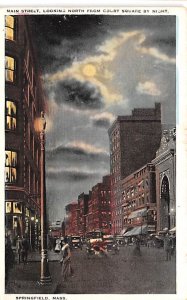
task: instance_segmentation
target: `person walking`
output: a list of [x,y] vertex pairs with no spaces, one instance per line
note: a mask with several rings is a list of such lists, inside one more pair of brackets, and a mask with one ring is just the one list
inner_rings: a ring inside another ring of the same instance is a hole
[[169,232],[167,232],[164,239],[164,249],[166,253],[166,261],[170,261],[171,259],[172,245],[172,241],[170,235],[169,237]]
[[61,250],[62,252],[62,260],[61,258],[60,262],[62,266],[62,270],[61,273],[62,277],[62,281],[66,281],[68,277],[73,275],[73,270],[71,266],[71,253],[70,248],[69,246],[67,237],[65,237],[64,240],[64,244]]
[[29,243],[25,235],[22,240],[21,244],[22,250],[21,248],[22,257],[22,261],[25,265],[27,263],[28,253],[29,247]]
[[20,236],[17,237],[16,246],[16,250],[18,261],[19,265],[21,261],[21,256],[22,242]]
[[10,271],[10,269],[13,268],[15,262],[15,258],[14,253],[12,249],[10,238],[7,236],[5,239],[5,285],[6,287],[8,282]]

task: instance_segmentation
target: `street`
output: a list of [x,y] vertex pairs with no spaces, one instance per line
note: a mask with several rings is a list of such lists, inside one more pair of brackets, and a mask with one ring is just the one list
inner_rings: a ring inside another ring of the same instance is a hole
[[133,256],[133,246],[129,246],[125,247],[120,247],[120,255],[113,255],[109,253],[108,257],[98,257],[94,256],[89,259],[86,256],[86,249],[81,250],[77,249],[72,251],[72,265],[74,270],[74,274],[73,278],[69,278],[68,281],[62,284],[57,287],[56,293],[89,294],[106,293],[113,294],[111,293],[120,294],[155,294],[166,293],[170,294],[175,293],[175,260],[173,256],[171,261],[165,261],[165,254],[163,249],[141,247],[141,251],[142,255],[139,257]]
[[133,256],[133,246],[120,247],[120,251],[118,255],[114,255],[110,251],[107,257],[92,256],[88,258],[86,253],[86,249],[84,245],[83,250],[77,249],[72,250],[72,266],[74,270],[74,276],[69,278],[66,282],[61,282],[61,266],[59,262],[60,255],[51,251],[49,256],[50,260],[49,265],[50,273],[53,281],[52,286],[45,288],[39,287],[37,283],[40,278],[40,256],[38,252],[37,257],[34,261],[35,253],[29,253],[29,263],[25,265],[21,264],[14,267],[11,271],[9,282],[6,293],[12,293],[39,294],[37,293],[56,294],[174,294],[176,289],[175,276],[176,272],[175,257],[170,261],[165,261],[165,254],[164,249],[141,247],[141,256]]

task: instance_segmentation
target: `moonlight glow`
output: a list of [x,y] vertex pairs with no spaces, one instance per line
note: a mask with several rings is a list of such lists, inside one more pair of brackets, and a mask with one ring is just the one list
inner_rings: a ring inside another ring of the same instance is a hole
[[89,77],[94,77],[96,73],[96,69],[94,65],[90,64],[88,64],[84,66],[82,72],[83,70],[83,74]]

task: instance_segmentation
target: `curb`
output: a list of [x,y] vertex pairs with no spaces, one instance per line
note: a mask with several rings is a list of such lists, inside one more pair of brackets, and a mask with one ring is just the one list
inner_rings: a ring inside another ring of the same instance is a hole
[[57,289],[57,286],[58,284],[52,280],[52,284],[44,286],[45,285],[40,285],[39,282],[35,281],[29,281],[13,280],[15,281],[10,281],[7,286],[5,292],[7,294],[23,294],[23,290],[24,292],[24,294],[54,294]]

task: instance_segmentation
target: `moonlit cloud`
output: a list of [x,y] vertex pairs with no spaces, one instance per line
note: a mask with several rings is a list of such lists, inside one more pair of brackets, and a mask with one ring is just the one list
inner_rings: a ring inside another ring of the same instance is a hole
[[113,121],[115,120],[115,116],[111,113],[107,112],[101,112],[103,113],[96,114],[90,118],[94,126],[99,127],[103,127],[108,129]]
[[66,145],[68,147],[77,148],[91,154],[102,154],[100,153],[109,154],[107,153],[109,152],[104,149],[99,147],[93,146],[95,145],[88,144],[84,142],[80,141],[73,141],[75,142],[71,142]]
[[150,81],[145,81],[147,82],[139,82],[138,86],[136,88],[137,92],[141,94],[145,94],[153,96],[159,96],[161,94],[160,90],[159,90],[154,82]]
[[147,48],[143,47],[138,50],[143,54],[146,54],[154,57],[155,58],[156,58],[167,63],[175,64],[176,63],[176,59],[175,58],[171,58],[167,55],[163,53],[161,53],[158,49],[154,48]]
[[[48,83],[57,82],[61,82],[72,79],[78,82],[90,82],[94,86],[99,89],[104,100],[106,104],[114,103],[122,100],[122,95],[118,93],[112,85],[111,82],[115,74],[110,70],[110,63],[112,63],[116,57],[118,53],[118,49],[124,45],[130,39],[140,34],[137,30],[132,32],[121,32],[116,36],[105,41],[97,48],[98,54],[94,56],[89,56],[85,59],[81,61],[76,61],[72,63],[72,66],[62,71],[58,71],[53,74],[46,74],[45,79]],[[92,66],[92,71],[88,77],[88,72],[85,72],[85,70],[88,66]]]

